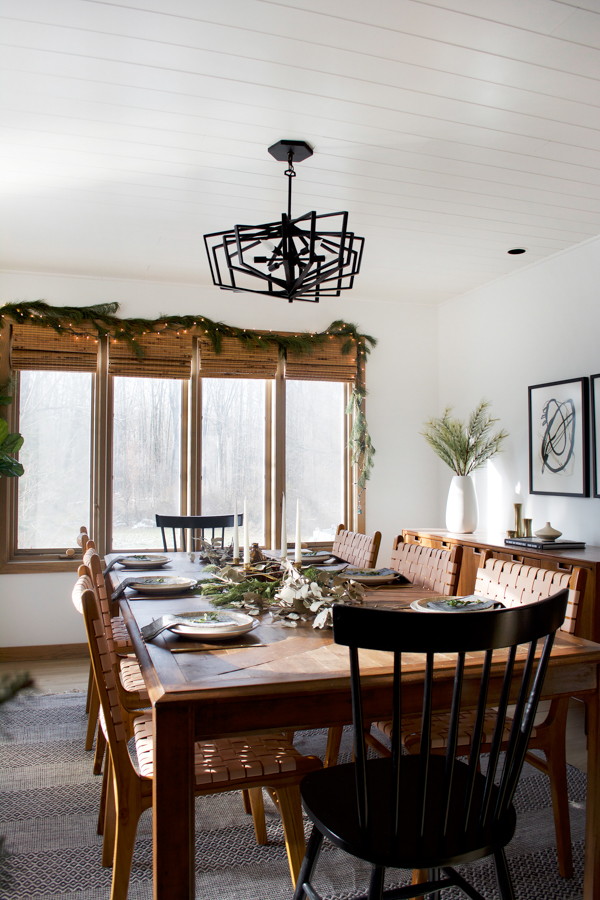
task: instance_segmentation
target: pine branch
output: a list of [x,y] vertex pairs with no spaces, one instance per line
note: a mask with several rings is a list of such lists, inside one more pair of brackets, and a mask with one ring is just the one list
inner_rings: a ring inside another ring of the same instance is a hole
[[275,347],[282,358],[289,352],[309,355],[325,344],[333,337],[341,342],[341,352],[345,355],[355,351],[356,363],[352,398],[349,407],[354,417],[350,442],[353,460],[360,465],[359,489],[363,489],[373,467],[374,450],[361,404],[366,394],[363,378],[365,360],[378,342],[374,337],[361,333],[356,324],[336,320],[323,332],[286,335],[238,328],[200,316],[184,316],[162,315],[155,319],[136,317],[123,319],[117,316],[119,304],[114,302],[78,307],[53,307],[43,300],[7,304],[0,309],[0,330],[4,327],[6,318],[17,324],[27,324],[51,328],[60,335],[106,337],[127,343],[138,358],[144,358],[144,350],[137,338],[144,335],[165,331],[184,331],[208,340],[217,355],[221,353],[224,338],[233,338],[247,348],[266,350]]

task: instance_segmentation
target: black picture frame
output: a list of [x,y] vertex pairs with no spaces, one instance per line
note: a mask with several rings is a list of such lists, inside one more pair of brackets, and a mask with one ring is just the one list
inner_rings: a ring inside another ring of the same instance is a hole
[[592,449],[593,489],[593,498],[600,498],[600,460],[599,456],[600,452],[600,374],[590,376],[591,400]]
[[571,497],[589,497],[589,377],[576,378],[535,385],[528,388],[529,437],[529,488],[531,494],[536,494]]

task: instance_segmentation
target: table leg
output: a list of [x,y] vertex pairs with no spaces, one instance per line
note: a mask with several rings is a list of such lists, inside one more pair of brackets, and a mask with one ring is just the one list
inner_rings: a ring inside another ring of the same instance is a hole
[[587,699],[588,721],[587,787],[586,826],[584,884],[583,900],[597,900],[600,895],[600,734],[600,670],[599,668],[596,692]]
[[194,716],[189,707],[172,703],[159,704],[154,707],[153,842],[154,900],[193,900],[195,891],[194,858]]

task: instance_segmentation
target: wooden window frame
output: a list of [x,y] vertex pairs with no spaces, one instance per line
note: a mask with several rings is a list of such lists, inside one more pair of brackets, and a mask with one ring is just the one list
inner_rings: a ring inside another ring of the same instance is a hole
[[[97,370],[92,380],[92,418],[90,484],[90,530],[101,556],[110,551],[112,534],[112,472],[113,376],[108,373],[108,338],[98,341]],[[281,531],[281,503],[285,478],[285,440],[286,394],[285,364],[280,360],[275,379],[266,379],[265,454],[265,548],[278,548]],[[81,562],[81,550],[74,544],[75,557],[69,558],[56,549],[42,550],[17,549],[18,479],[2,477],[0,481],[0,521],[5,525],[0,536],[0,574],[76,571]],[[182,381],[181,433],[181,514],[202,514],[201,484],[202,442],[202,379],[199,374],[198,354],[194,351],[191,367],[191,379]],[[358,513],[356,484],[358,473],[356,465],[352,466],[348,440],[352,424],[349,416],[344,415],[344,524],[352,530],[364,532],[365,522],[364,496]],[[9,378],[9,328],[0,331],[0,382]],[[2,409],[11,431],[18,430],[19,382],[18,376],[13,403]],[[309,542],[309,546],[330,546],[331,542]],[[349,400],[351,385],[345,384],[345,402]]]

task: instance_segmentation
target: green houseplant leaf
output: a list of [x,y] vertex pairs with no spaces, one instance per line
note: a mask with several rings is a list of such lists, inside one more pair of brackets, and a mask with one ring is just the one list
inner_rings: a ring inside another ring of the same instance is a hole
[[[0,417],[0,476],[11,477],[21,477],[24,473],[24,466],[10,454],[17,454],[24,442],[22,435],[18,433],[9,433],[8,421]],[[9,380],[0,385],[0,405],[9,405],[12,401],[12,393],[14,386],[14,380]]]
[[12,433],[7,436],[4,441],[0,443],[0,448],[3,453],[9,453],[13,454],[18,452],[24,443],[24,437],[18,433]]
[[0,476],[3,475],[7,477],[21,477],[24,473],[24,469],[21,463],[19,462],[11,456],[5,453],[0,448]]

